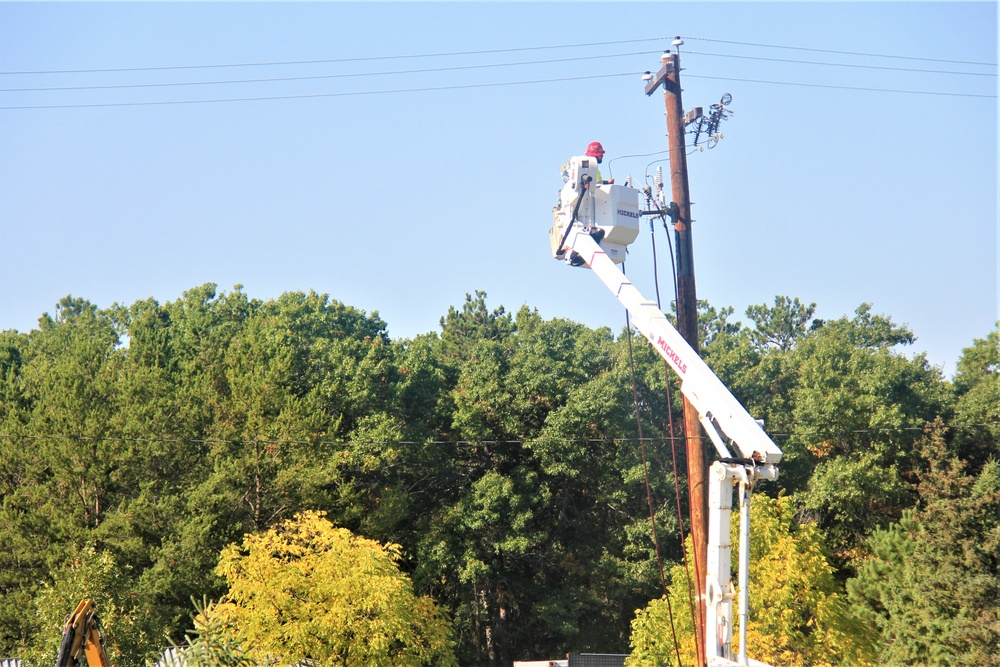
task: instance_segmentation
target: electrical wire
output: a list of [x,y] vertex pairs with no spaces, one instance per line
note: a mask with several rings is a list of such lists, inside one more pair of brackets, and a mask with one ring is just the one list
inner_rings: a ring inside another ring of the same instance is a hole
[[558,63],[653,54],[657,51],[636,52],[611,54],[507,63],[493,63],[473,65],[462,65],[445,67],[375,72],[363,72],[248,79],[154,83],[96,85],[85,86],[42,87],[26,88],[2,88],[0,92],[39,92],[152,88],[265,83],[382,76],[433,73],[455,71]]
[[955,60],[888,54],[884,54],[848,51],[795,46],[747,42],[697,37],[683,36],[685,40],[690,40],[766,48],[786,49],[835,54],[881,58],[889,58],[955,64],[960,64],[990,66],[997,66],[997,63],[973,61]]
[[[670,438],[675,496],[682,560],[686,577],[690,616],[695,625],[694,637],[696,655],[698,651],[697,645],[700,640],[699,632],[704,623],[702,618],[703,612],[701,605],[696,605],[691,563],[688,557],[684,527],[682,505],[678,483],[679,471],[675,433],[674,414],[670,381],[671,370],[667,361],[663,360],[668,419],[667,427]],[[659,200],[648,196],[648,200],[655,206],[663,223],[667,238],[675,303],[679,303],[679,288],[674,250],[667,224],[667,217],[659,206]],[[653,254],[653,274],[658,310],[662,311],[660,296],[658,266],[656,260],[654,227],[651,219],[650,226]],[[694,569],[694,577],[701,582],[700,566],[695,558]],[[649,167],[657,161],[646,166],[646,179],[649,180]],[[687,443],[686,432],[684,442]],[[682,664],[678,657],[678,665]]]
[[[87,442],[159,443],[224,444],[327,445],[347,445],[386,446],[403,445],[414,446],[437,445],[478,447],[483,446],[513,445],[517,446],[548,443],[569,444],[623,444],[639,442],[639,438],[608,437],[604,438],[550,438],[499,440],[428,440],[424,441],[412,440],[363,440],[345,439],[331,440],[257,439],[201,438],[138,437],[69,435],[51,434],[0,434],[0,439],[55,440],[65,440]],[[660,437],[643,437],[643,441],[652,443],[665,442],[670,438]]]
[[517,47],[498,49],[399,55],[357,57],[330,59],[215,64],[109,68],[102,68],[67,70],[32,70],[0,72],[0,75],[74,74],[179,70],[207,69],[212,68],[236,68],[343,63],[349,63],[391,60],[481,55],[570,48],[576,48],[668,40],[671,37],[652,37],[610,41],[526,47]]
[[934,95],[994,99],[998,98],[996,94],[961,93],[941,91],[907,90],[839,85],[767,80],[701,75],[686,73],[685,77],[750,83],[784,85],[832,89],[909,94]]
[[[648,462],[645,444],[641,442],[642,434],[642,428],[638,394],[632,342],[632,331],[629,312],[625,309],[626,327],[634,409],[637,426],[637,432],[640,438],[640,446],[648,508],[654,549],[660,580],[667,606],[669,619],[678,665],[682,664],[680,657],[671,599],[665,576],[655,519],[655,513],[649,476]],[[678,479],[675,474],[674,483],[676,489]],[[679,515],[679,525],[683,527],[683,523]],[[681,538],[683,542],[683,528],[681,528]]]
[[763,61],[810,65],[868,69],[918,73],[925,73],[957,75],[996,77],[997,73],[920,69],[873,65],[798,60],[729,54],[710,53],[694,51],[684,51],[685,55],[695,55]]
[[[0,439],[14,440],[18,439],[33,440],[66,440],[86,442],[101,441],[132,443],[248,444],[353,445],[388,446],[467,446],[471,447],[507,445],[517,446],[548,443],[571,444],[596,444],[661,443],[687,441],[687,437],[671,435],[639,438],[633,437],[577,438],[536,438],[501,440],[369,440],[339,439],[335,440],[257,439],[162,437],[85,436],[79,435],[27,433],[23,434],[9,433],[0,433]],[[857,435],[917,432],[924,432],[925,426],[889,427],[845,430],[841,431],[805,431],[800,433],[782,432],[768,432],[771,438],[803,438],[810,437],[833,438]],[[941,424],[945,428],[951,430],[988,429],[1000,428],[1000,422],[989,423]],[[701,436],[703,441],[710,441],[706,436]]]
[[[285,95],[234,97],[194,100],[164,100],[160,101],[0,106],[0,110],[94,108],[265,101],[423,92],[560,82],[615,76],[630,76],[642,73],[627,73],[501,82],[382,90]],[[149,67],[130,67],[98,69],[13,71],[0,74],[67,74],[174,70],[357,62],[417,58],[447,57],[506,53],[550,49],[562,49],[665,40],[670,38],[657,37],[639,39],[484,50],[332,59]],[[629,53],[585,56],[514,63],[493,63],[384,72],[297,76],[198,82],[115,84],[87,86],[67,86],[7,88],[0,92],[28,92],[148,88],[259,83],[335,78],[414,74],[469,69],[503,67],[597,59],[654,53],[650,51]],[[986,94],[839,85],[815,83],[700,75],[688,73],[689,77],[738,82],[876,92],[996,99],[996,94]],[[690,37],[686,39],[759,47],[788,49],[848,55],[989,66],[997,66],[992,63],[857,52]],[[691,51],[687,53],[709,56],[740,58],[806,64],[869,68],[960,75],[996,76],[994,74],[887,67],[869,65],[816,62]]]
[[[608,160],[607,165],[609,177],[613,177],[613,171],[611,164],[616,161],[622,159],[640,157],[646,157],[668,153],[671,151],[669,149],[649,153],[639,154],[628,154],[615,157]],[[648,165],[647,170],[648,172]]]
[[99,103],[40,105],[0,106],[0,110],[92,108],[177,105],[182,104],[203,104],[237,102],[348,97],[407,93],[444,91],[563,82],[640,75],[641,71],[620,73],[588,75],[545,79],[427,87],[384,90],[289,95],[195,100],[178,100],[135,102]]
[[[677,482],[680,478],[680,470],[677,464],[677,441],[673,438],[674,430],[674,408],[670,388],[670,367],[664,358],[663,363],[664,381],[667,397],[667,432],[671,434],[670,449],[674,475],[674,496],[677,508],[677,527],[680,534],[681,556],[687,581],[689,611],[691,618],[699,620],[694,635],[695,651],[697,655],[698,630],[701,626],[701,607],[695,607],[694,598],[694,585],[691,578],[691,565],[688,559],[686,539],[684,535],[684,511],[681,505],[681,495],[680,486]],[[660,273],[656,255],[656,236],[654,232],[652,217],[649,223],[649,235],[653,253],[653,283],[656,288],[656,308],[662,312],[663,306],[660,300]],[[679,299],[677,283],[677,266],[674,260],[673,245],[670,241],[670,234],[668,230],[667,243],[670,250],[670,265],[673,278],[674,298]],[[646,187],[646,201],[656,207],[665,229],[668,219],[659,205],[659,200],[652,196],[652,190]],[[631,362],[632,346],[632,331],[629,327],[629,359]],[[673,630],[673,616],[668,597],[666,610],[670,612],[671,628]],[[646,180],[649,181],[649,164],[646,168]],[[699,577],[697,563],[695,563],[695,577]],[[676,631],[674,637],[674,647],[678,646]],[[677,655],[677,665],[681,664],[681,656]],[[643,449],[643,459],[645,462],[645,449]]]

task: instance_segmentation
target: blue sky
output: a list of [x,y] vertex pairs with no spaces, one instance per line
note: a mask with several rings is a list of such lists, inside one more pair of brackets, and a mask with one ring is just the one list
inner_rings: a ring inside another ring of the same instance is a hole
[[[645,96],[639,73],[659,67],[659,54],[680,34],[685,107],[708,106],[727,92],[734,98],[719,146],[689,156],[698,297],[741,318],[746,307],[786,295],[817,303],[819,318],[850,316],[862,302],[914,330],[919,351],[950,375],[962,349],[992,330],[998,318],[997,127],[997,12],[995,3],[564,3],[0,3],[0,259],[0,329],[28,330],[67,293],[104,306],[153,297],[164,303],[207,281],[227,291],[238,282],[256,299],[312,289],[384,318],[393,338],[438,330],[438,319],[477,288],[488,292],[490,306],[537,308],[541,315],[622,329],[624,312],[595,277],[550,259],[547,234],[563,161],[597,139],[607,148],[606,171],[642,182],[664,157],[666,145],[662,95]],[[648,233],[632,249],[627,270],[641,290],[654,295]],[[667,240],[660,229],[656,248],[663,259]],[[670,280],[661,261],[661,286]]]

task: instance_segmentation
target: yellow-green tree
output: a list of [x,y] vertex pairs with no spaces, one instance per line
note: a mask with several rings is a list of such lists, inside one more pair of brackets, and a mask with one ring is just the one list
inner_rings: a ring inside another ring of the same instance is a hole
[[53,573],[53,581],[43,584],[35,598],[34,616],[39,625],[38,631],[27,644],[20,648],[19,655],[27,665],[54,664],[67,618],[82,599],[89,598],[95,602],[104,648],[112,665],[116,667],[142,667],[158,657],[163,644],[158,625],[163,621],[157,615],[154,601],[135,585],[134,570],[129,566],[116,562],[108,551],[99,552],[92,546],[75,551],[72,558]]
[[246,536],[241,545],[229,545],[222,553],[216,572],[228,582],[229,592],[211,612],[241,642],[246,654],[259,664],[298,664],[308,660],[334,666],[414,667],[425,665],[456,666],[449,623],[430,598],[416,595],[410,579],[399,570],[400,547],[363,538],[330,523],[323,512],[307,510],[265,532]]
[[[815,667],[848,664],[858,667],[875,664],[871,632],[850,612],[844,591],[834,578],[819,531],[814,524],[797,524],[790,497],[773,499],[760,494],[754,497],[751,507],[750,620],[747,630],[747,654],[755,659],[774,665],[810,665]],[[654,600],[645,609],[637,610],[632,626],[630,667],[656,667],[675,664],[678,651],[683,665],[694,664],[693,632],[686,574],[682,565],[671,570],[670,598],[675,630],[679,646],[676,652],[665,599]],[[734,548],[733,563],[737,563],[738,521],[734,516],[732,542]],[[738,651],[738,628],[734,633],[733,651]]]

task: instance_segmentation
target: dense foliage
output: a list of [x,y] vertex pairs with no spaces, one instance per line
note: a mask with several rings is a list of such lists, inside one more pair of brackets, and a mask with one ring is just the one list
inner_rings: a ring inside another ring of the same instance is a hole
[[247,535],[241,545],[231,545],[225,548],[216,571],[227,580],[228,591],[221,602],[202,615],[216,618],[256,664],[292,665],[313,663],[343,667],[455,667],[449,624],[430,598],[415,596],[410,579],[398,569],[399,545],[385,546],[332,525],[320,512],[306,511],[262,533]]
[[[752,620],[747,629],[747,655],[768,664],[819,667],[842,665],[869,667],[875,664],[874,636],[849,607],[842,587],[835,580],[820,533],[815,524],[800,524],[795,519],[791,498],[759,496],[751,504],[751,524],[752,528],[749,615]],[[651,601],[647,607],[638,611],[632,625],[632,651],[626,667],[657,667],[696,664],[690,594],[683,565],[673,567],[669,595]],[[739,556],[738,522],[733,521],[731,538],[734,562]],[[740,648],[739,620],[737,616],[732,638],[734,660]]]
[[[494,665],[579,651],[628,653],[634,613],[662,595],[644,482],[640,427],[646,451],[661,555],[666,572],[681,562],[681,535],[676,508],[670,424],[679,429],[680,396],[655,352],[639,338],[634,341],[635,402],[627,336],[561,319],[545,320],[526,306],[515,314],[489,307],[479,291],[443,316],[439,332],[394,341],[381,318],[315,293],[288,293],[266,302],[208,284],[164,305],[152,300],[104,309],[68,296],[30,332],[0,331],[0,651],[45,663],[55,651],[63,618],[83,595],[97,599],[117,667],[137,665],[186,633],[207,657],[218,651],[243,664],[209,612],[191,629],[192,599],[219,601],[235,590],[219,560],[254,535],[265,535],[302,512],[316,511],[359,538],[400,546],[395,561],[412,583],[413,599],[432,598],[450,619],[458,664]],[[995,330],[965,349],[952,382],[909,348],[914,334],[863,304],[853,316],[825,322],[814,319],[815,305],[781,297],[746,311],[750,325],[730,321],[733,311],[701,305],[701,326],[705,359],[776,438],[786,453],[781,479],[757,492],[773,496],[774,548],[796,554],[816,576],[816,590],[776,601],[816,610],[809,619],[759,619],[781,647],[799,637],[848,637],[861,619],[870,633],[839,654],[860,656],[870,644],[891,664],[997,656],[1000,518],[996,479],[1000,431],[1000,341]],[[836,623],[816,626],[826,608]],[[918,589],[921,580],[938,582],[932,591]]]

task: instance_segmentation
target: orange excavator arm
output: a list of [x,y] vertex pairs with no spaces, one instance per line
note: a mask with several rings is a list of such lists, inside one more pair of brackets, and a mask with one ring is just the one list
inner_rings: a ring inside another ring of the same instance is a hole
[[110,663],[103,646],[103,641],[99,628],[99,623],[94,602],[88,599],[83,599],[68,619],[65,626],[56,662],[56,667],[77,667],[81,664],[81,660],[84,656],[89,667],[110,667]]

